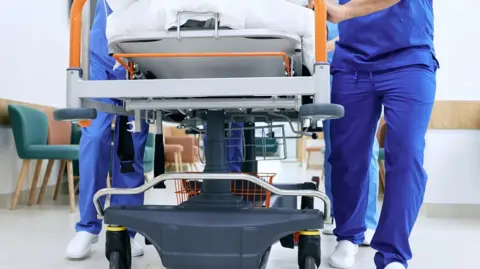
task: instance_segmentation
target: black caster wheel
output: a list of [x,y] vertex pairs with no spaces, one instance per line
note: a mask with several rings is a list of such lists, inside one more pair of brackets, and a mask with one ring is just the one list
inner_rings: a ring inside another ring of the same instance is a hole
[[[110,269],[131,269],[131,265],[132,263],[130,239],[129,235],[127,231],[124,227],[107,227],[106,240],[106,257],[109,261],[110,265]],[[111,228],[113,230],[107,230]]]
[[324,103],[326,104],[318,103],[312,103],[310,104],[305,104],[300,107],[299,112],[299,117],[303,119],[325,120],[342,118],[344,115],[344,107],[340,105],[336,104]]
[[316,269],[319,267],[316,264],[315,259],[312,257],[306,257],[303,264],[300,267],[300,269]]
[[60,121],[66,121],[87,120],[91,120],[96,119],[97,115],[97,110],[93,108],[65,108],[63,109],[59,109],[54,111],[53,114],[55,120]]
[[131,265],[127,264],[125,257],[121,257],[123,256],[117,251],[115,251],[110,253],[109,262],[110,266],[109,269],[130,269],[131,267]]

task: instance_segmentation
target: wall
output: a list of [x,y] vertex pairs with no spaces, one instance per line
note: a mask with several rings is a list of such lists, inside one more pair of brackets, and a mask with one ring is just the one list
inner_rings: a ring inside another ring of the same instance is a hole
[[[480,2],[475,0],[458,0],[456,1],[434,1],[435,21],[435,42],[437,54],[441,67],[438,73],[437,100],[467,100],[480,101],[480,88],[478,82],[478,68],[477,64],[480,60],[478,44],[480,43],[480,37],[472,32],[472,27],[477,24],[478,11],[480,7]],[[425,202],[433,204],[480,204],[480,130],[429,130],[426,137],[427,145],[425,155],[425,167],[429,175],[429,179]]]
[[[51,0],[47,1],[27,0],[25,1],[0,1],[0,34],[2,42],[0,42],[0,58],[3,62],[0,66],[0,74],[2,74],[2,83],[0,87],[0,97],[8,99],[59,107],[65,106],[65,71],[68,61],[68,25],[67,0]],[[0,169],[1,173],[0,194],[11,193],[15,187],[17,177],[21,167],[21,163],[16,154],[11,129],[0,126]],[[50,181],[54,184],[53,175]],[[33,166],[30,174],[33,175]]]

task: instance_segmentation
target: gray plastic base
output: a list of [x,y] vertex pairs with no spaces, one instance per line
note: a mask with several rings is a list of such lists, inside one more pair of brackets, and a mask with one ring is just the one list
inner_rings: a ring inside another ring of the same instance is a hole
[[313,103],[309,104],[305,104],[300,107],[299,113],[299,117],[304,118],[313,118],[332,119],[336,119],[344,117],[344,107],[340,105],[336,104],[331,104],[327,103],[323,104],[317,103]]
[[232,210],[211,209],[175,206],[163,206],[145,205],[138,206],[109,207],[105,212],[105,223],[125,226],[140,233],[154,245],[158,252],[164,267],[171,269],[257,269],[264,267],[261,263],[263,257],[273,244],[281,238],[298,231],[308,229],[320,229],[323,225],[323,213],[317,210],[301,210],[278,208],[256,208]]

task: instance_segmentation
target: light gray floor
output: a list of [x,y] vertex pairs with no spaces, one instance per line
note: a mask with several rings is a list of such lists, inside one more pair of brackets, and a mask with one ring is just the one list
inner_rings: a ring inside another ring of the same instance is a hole
[[[70,214],[67,203],[46,202],[45,205],[28,208],[21,206],[15,211],[0,210],[0,227],[2,232],[0,244],[0,268],[25,269],[97,269],[108,268],[108,264],[104,257],[104,237],[102,233],[100,243],[94,245],[92,254],[88,259],[80,261],[69,261],[64,258],[65,247],[74,234],[74,225],[78,218],[78,214]],[[409,269],[425,269],[478,268],[478,256],[480,236],[480,219],[429,219],[421,217],[418,221],[411,239],[413,251],[415,256],[410,265]],[[260,165],[260,172],[274,172],[278,174],[276,182],[302,181],[319,172],[315,171],[306,172],[294,163],[283,163],[270,161]],[[269,269],[296,269],[296,251],[276,245],[270,257]],[[134,259],[133,269],[158,269],[162,268],[160,260],[155,250],[150,246],[145,248],[145,256]],[[154,190],[146,193],[146,203],[153,204],[175,204],[175,196],[171,187],[166,190]],[[357,264],[353,269],[374,269],[373,259],[374,251],[369,248],[361,248],[357,258]],[[336,240],[330,236],[324,236],[322,242],[322,249],[323,263],[321,268],[329,268],[326,260],[333,250]],[[138,240],[143,244],[143,239],[138,236]]]

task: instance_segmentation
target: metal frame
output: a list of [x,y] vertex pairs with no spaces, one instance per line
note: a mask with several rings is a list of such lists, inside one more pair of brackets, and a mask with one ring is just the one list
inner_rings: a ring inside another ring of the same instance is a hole
[[104,210],[100,202],[101,197],[109,195],[132,195],[142,193],[152,188],[159,183],[168,180],[176,180],[180,179],[191,180],[213,180],[217,181],[222,180],[226,181],[229,180],[243,180],[251,182],[275,194],[282,196],[303,196],[312,197],[320,199],[324,202],[324,218],[326,223],[331,223],[331,215],[330,211],[331,207],[330,202],[326,194],[315,190],[287,190],[278,188],[254,176],[246,174],[218,173],[171,173],[167,174],[163,174],[154,178],[147,183],[139,187],[130,189],[114,188],[108,188],[97,191],[93,198],[94,203],[97,213],[99,219],[103,219]]

